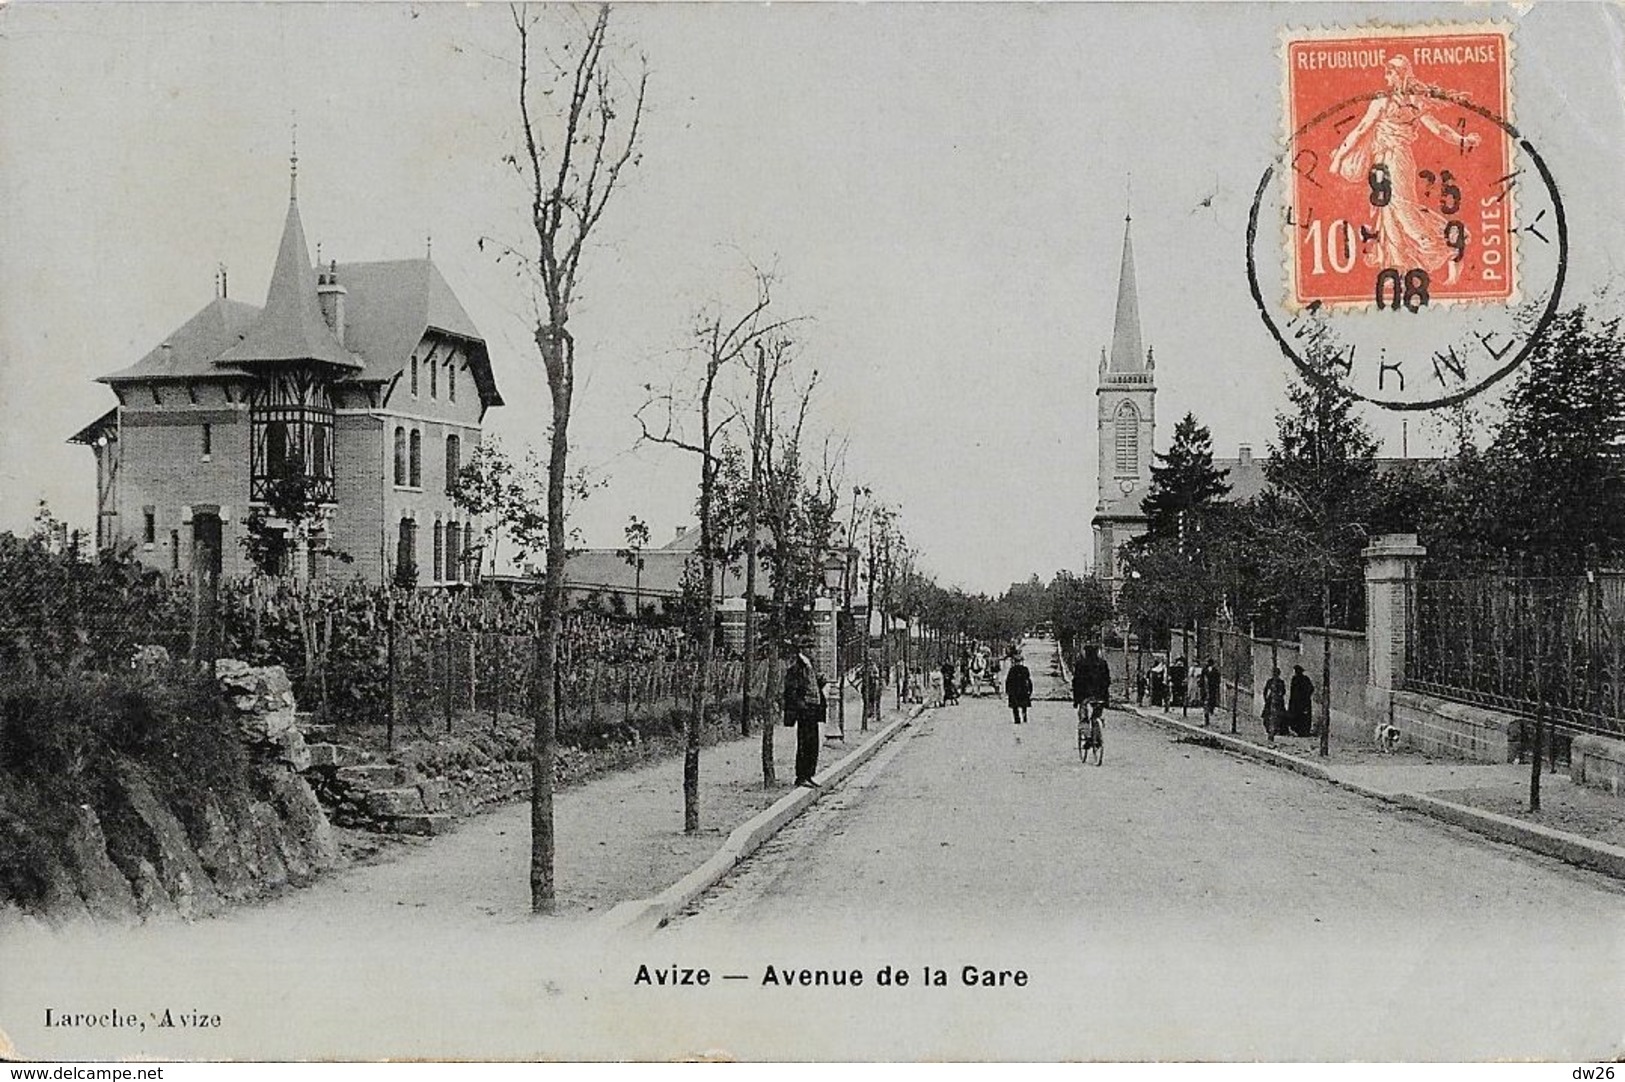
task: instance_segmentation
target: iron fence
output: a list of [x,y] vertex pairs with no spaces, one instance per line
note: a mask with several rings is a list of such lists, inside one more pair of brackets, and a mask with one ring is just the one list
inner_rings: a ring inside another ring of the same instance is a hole
[[1415,579],[1408,589],[1411,634],[1406,645],[1405,687],[1441,697],[1527,716],[1542,715],[1559,728],[1616,737],[1625,736],[1625,571],[1595,570],[1580,576],[1531,578],[1495,575],[1449,580]]

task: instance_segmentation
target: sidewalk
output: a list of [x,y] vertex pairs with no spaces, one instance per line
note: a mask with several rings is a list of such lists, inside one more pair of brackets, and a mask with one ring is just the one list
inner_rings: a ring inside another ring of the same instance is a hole
[[1625,800],[1573,783],[1565,773],[1552,773],[1545,767],[1541,776],[1541,812],[1528,811],[1530,772],[1529,764],[1490,764],[1434,757],[1408,750],[1389,755],[1369,745],[1333,739],[1327,758],[1320,758],[1318,737],[1277,736],[1272,744],[1259,719],[1243,709],[1236,716],[1237,733],[1231,734],[1231,710],[1216,711],[1209,727],[1203,727],[1201,711],[1160,710],[1123,703],[1121,709],[1190,738],[1332,783],[1339,787],[1439,819],[1506,843],[1514,844],[1625,880]]
[[[684,834],[681,754],[642,767],[601,775],[555,792],[556,913],[564,919],[595,919],[622,902],[655,896],[714,856],[735,829],[791,795],[810,792],[792,787],[795,730],[779,726],[774,733],[775,788],[762,787],[760,728],[753,726],[752,736],[702,748],[700,766],[700,831]],[[296,921],[318,913],[324,922],[395,920],[405,910],[426,921],[509,923],[529,919],[530,802],[520,801],[458,820],[447,833],[433,837],[391,837],[372,859],[352,865],[265,903],[233,910],[223,920]],[[820,778],[853,752],[866,747],[885,726],[907,714],[887,709],[868,734],[860,731],[860,709],[855,699],[848,702],[846,742],[825,742],[820,755]]]

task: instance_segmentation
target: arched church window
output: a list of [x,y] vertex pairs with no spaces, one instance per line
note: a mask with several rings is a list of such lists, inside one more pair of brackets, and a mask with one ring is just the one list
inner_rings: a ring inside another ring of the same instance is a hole
[[1139,471],[1139,442],[1140,414],[1132,403],[1125,401],[1117,409],[1114,420],[1114,446],[1115,472],[1121,475],[1137,475]]

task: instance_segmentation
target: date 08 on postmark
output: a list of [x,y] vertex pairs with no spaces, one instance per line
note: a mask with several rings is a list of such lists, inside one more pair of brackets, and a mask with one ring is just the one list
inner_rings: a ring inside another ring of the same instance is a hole
[[1513,210],[1514,144],[1510,130],[1510,31],[1502,25],[1381,27],[1283,34],[1288,151],[1286,165],[1288,308],[1365,308],[1418,310],[1445,302],[1515,303],[1519,293]]

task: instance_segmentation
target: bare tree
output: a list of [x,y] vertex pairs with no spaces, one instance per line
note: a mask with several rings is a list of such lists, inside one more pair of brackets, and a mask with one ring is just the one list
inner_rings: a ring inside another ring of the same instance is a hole
[[[646,62],[634,83],[624,84],[606,53],[611,8],[606,5],[559,43],[556,57],[546,55],[535,40],[541,33],[540,17],[528,6],[517,5],[510,9],[519,45],[517,100],[521,122],[522,152],[506,158],[526,184],[530,195],[529,222],[535,238],[521,247],[493,242],[500,258],[517,261],[531,290],[534,340],[546,372],[552,410],[547,467],[545,585],[540,608],[536,655],[538,673],[532,770],[533,787],[530,883],[533,912],[551,912],[555,906],[553,806],[557,645],[562,625],[567,535],[568,434],[576,377],[575,341],[569,328],[581,257],[627,167],[638,163],[637,147],[648,78]],[[580,18],[572,8],[567,18]]]
[[[700,743],[706,707],[711,696],[709,677],[715,650],[715,602],[719,541],[717,506],[718,475],[724,463],[720,440],[723,430],[739,416],[738,410],[719,402],[720,381],[725,371],[750,353],[758,342],[771,338],[791,322],[769,318],[773,279],[771,273],[755,271],[756,298],[746,311],[736,318],[725,316],[719,307],[700,314],[695,333],[703,366],[697,384],[688,395],[671,390],[647,400],[636,414],[643,441],[668,446],[696,455],[700,464],[698,504],[700,540],[696,556],[706,609],[699,623],[699,656],[690,691],[690,710],[686,728],[684,767],[684,830],[689,833],[699,830],[698,784]],[[698,431],[690,433],[678,415],[693,410]],[[658,431],[649,424],[650,413],[664,413]]]

